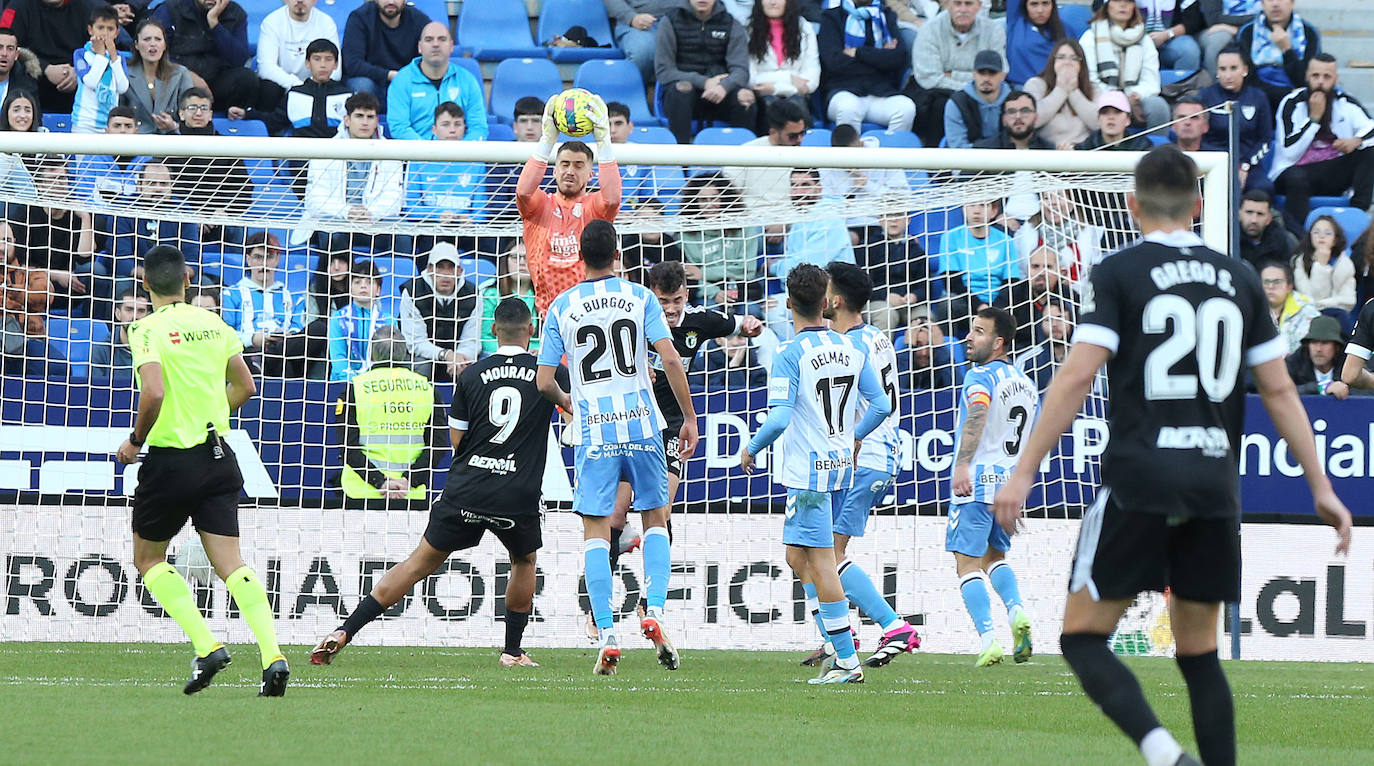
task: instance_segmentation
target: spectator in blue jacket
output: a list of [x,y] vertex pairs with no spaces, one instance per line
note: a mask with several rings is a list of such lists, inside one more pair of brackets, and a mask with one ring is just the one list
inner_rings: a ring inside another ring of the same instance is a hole
[[[487,196],[485,187],[486,165],[478,162],[418,161],[410,164],[405,207],[410,217],[439,222],[444,225],[469,224],[482,219]],[[466,130],[466,121],[462,108],[453,102],[445,102],[436,106],[432,131],[435,140],[450,141],[463,140]]]
[[281,376],[284,372],[292,377],[304,377],[308,359],[320,357],[319,339],[308,337],[306,330],[308,314],[304,295],[292,292],[285,284],[277,281],[281,250],[276,237],[263,231],[249,236],[245,243],[245,275],[237,284],[223,288],[221,317],[237,334],[249,359],[259,363],[263,372],[270,376]]
[[348,16],[342,38],[343,74],[347,86],[351,92],[369,92],[382,100],[390,83],[411,60],[420,42],[422,29],[432,21],[425,13],[401,0],[376,0],[364,2]]
[[1262,12],[1238,32],[1236,42],[1250,70],[1253,83],[1267,94],[1273,111],[1277,112],[1279,103],[1289,92],[1305,83],[1308,64],[1321,50],[1320,34],[1316,28],[1302,20],[1294,9],[1295,0],[1265,0],[1262,4]]
[[965,224],[943,234],[938,249],[941,272],[946,278],[946,303],[944,316],[953,326],[962,327],[982,305],[993,305],[1003,285],[1022,276],[1019,261],[1011,239],[1000,227],[992,225],[1001,210],[1001,200],[972,202],[963,206]]
[[[127,203],[137,195],[137,175],[142,164],[147,161],[147,157],[103,155],[83,155],[77,162],[74,183],[76,199],[88,200],[103,204],[116,203]],[[137,134],[137,127],[133,108],[128,106],[117,106],[110,109],[103,132],[107,134]]]
[[1059,15],[1057,0],[1012,0],[1006,4],[1006,51],[1008,62],[1007,81],[1018,88],[1041,72],[1052,53],[1056,41],[1068,37]]
[[138,172],[138,195],[132,207],[140,214],[115,216],[113,222],[113,239],[114,273],[117,280],[116,293],[141,281],[141,257],[151,248],[158,245],[171,245],[181,250],[188,264],[197,269],[200,262],[200,244],[197,225],[188,221],[184,206],[172,196],[173,184],[171,173],[167,165],[161,162],[151,162],[142,166]]
[[260,80],[256,73],[245,66],[253,52],[247,40],[248,17],[242,7],[232,0],[166,0],[153,11],[152,17],[159,20],[167,31],[167,57],[190,70],[195,86],[213,93],[215,112],[226,112],[231,107],[271,110],[275,107],[281,91],[276,84]]
[[[801,264],[812,264],[823,268],[833,261],[856,263],[851,236],[843,216],[824,209],[828,203],[823,202],[819,172],[815,169],[793,169],[790,173],[790,201],[804,216],[787,227],[782,256],[768,261],[767,270],[772,276],[784,279],[792,269]],[[791,313],[783,301],[777,299],[765,310],[765,321],[782,341],[795,335],[791,324]],[[809,215],[814,210],[817,214]]]
[[[1235,101],[1235,116],[1239,130],[1239,151],[1232,161],[1237,164],[1242,191],[1261,188],[1273,194],[1273,185],[1264,169],[1263,164],[1272,147],[1274,132],[1274,115],[1267,96],[1256,87],[1247,83],[1249,71],[1239,49],[1230,45],[1216,56],[1216,83],[1200,90],[1196,97],[1206,107],[1210,109],[1228,101]],[[1230,116],[1221,110],[1210,113],[1210,128],[1203,137],[1202,148],[1207,151],[1228,151]]]
[[449,62],[455,45],[447,25],[439,22],[431,22],[423,28],[418,46],[419,56],[402,68],[387,89],[388,126],[392,137],[399,139],[433,139],[434,110],[441,102],[452,101],[461,107],[467,119],[466,140],[485,140],[489,134],[482,85],[465,69]]
[[372,260],[362,260],[353,265],[350,276],[350,302],[331,313],[328,323],[328,344],[331,381],[350,380],[368,367],[372,339],[378,329],[385,326],[396,326],[396,320],[378,301],[381,291],[381,274]]
[[1005,83],[1006,75],[1001,54],[993,50],[983,50],[975,56],[973,80],[950,96],[944,107],[945,140],[950,148],[969,148],[982,139],[996,136],[1001,131],[1002,105],[1012,89]]

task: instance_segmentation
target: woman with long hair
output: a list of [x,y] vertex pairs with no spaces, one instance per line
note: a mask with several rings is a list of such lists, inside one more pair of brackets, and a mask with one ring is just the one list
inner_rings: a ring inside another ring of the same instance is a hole
[[761,118],[771,104],[780,99],[786,99],[796,104],[809,116],[809,97],[819,87],[821,70],[814,28],[801,15],[801,0],[756,0],[750,17],[749,30],[750,88],[763,99],[764,109],[760,111]]
[[1300,243],[1298,251],[1293,260],[1295,290],[1308,297],[1316,308],[1323,310],[1334,309],[1349,313],[1356,305],[1356,270],[1351,258],[1343,256],[1348,242],[1343,229],[1332,216],[1322,215],[1315,219]]
[[1096,102],[1099,91],[1090,78],[1086,67],[1082,48],[1076,40],[1065,38],[1056,42],[1042,71],[1025,83],[1024,90],[1035,97],[1037,105],[1036,127],[1041,138],[1051,144],[1061,148],[1084,141],[1098,126],[1098,106]]
[[1158,52],[1146,33],[1146,26],[1135,0],[1107,0],[1094,13],[1090,25],[1080,38],[1088,74],[1094,85],[1107,90],[1120,90],[1126,93],[1132,108],[1132,120],[1152,128],[1160,126],[1170,119],[1169,104],[1160,96],[1161,90]]
[[691,283],[706,304],[722,306],[745,300],[758,269],[758,259],[762,244],[762,230],[758,227],[737,225],[726,227],[711,220],[724,216],[741,215],[744,211],[743,197],[739,189],[720,170],[696,175],[687,181],[683,190],[680,220],[684,228],[679,239],[685,270]]
[[182,94],[193,87],[191,75],[185,67],[169,61],[166,29],[160,20],[148,17],[138,25],[135,35],[136,42],[129,71],[129,88],[121,97],[121,103],[135,109],[139,133],[174,133],[177,129],[176,114]]
[[540,340],[539,316],[535,308],[535,295],[532,280],[529,273],[524,245],[518,241],[510,248],[496,257],[497,275],[482,285],[479,294],[480,328],[483,356],[494,353],[500,345],[494,334],[493,327],[495,309],[507,297],[519,297],[528,305],[535,325],[535,334],[531,337],[530,352],[537,352]]
[[43,125],[43,114],[33,94],[21,89],[11,88],[0,107],[0,130],[20,132],[48,132]]
[[1066,36],[1064,26],[1059,16],[1057,0],[1014,0],[1006,5],[1007,55],[1008,71],[1007,82],[1014,85],[1026,83],[1037,74],[1051,57],[1057,41]]

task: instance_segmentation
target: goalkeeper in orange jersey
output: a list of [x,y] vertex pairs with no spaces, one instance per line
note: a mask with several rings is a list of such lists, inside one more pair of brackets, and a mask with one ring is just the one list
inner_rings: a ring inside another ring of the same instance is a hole
[[[596,145],[595,157],[585,142],[574,140],[565,142],[553,153],[559,134],[553,118],[555,97],[547,101],[542,119],[542,137],[520,174],[516,189],[516,203],[523,225],[528,266],[535,290],[537,312],[542,318],[555,296],[581,282],[585,275],[580,250],[581,234],[587,222],[594,220],[615,221],[621,201],[621,179],[618,165],[614,161],[605,102],[599,97],[594,97],[590,113]],[[547,192],[539,188],[552,157],[554,161],[555,192]],[[593,159],[599,162],[600,190],[588,192],[588,185],[593,177]]]

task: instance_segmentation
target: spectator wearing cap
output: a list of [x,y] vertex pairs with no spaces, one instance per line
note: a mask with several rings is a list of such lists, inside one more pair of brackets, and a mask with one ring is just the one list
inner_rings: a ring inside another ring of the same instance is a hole
[[1338,320],[1330,316],[1319,316],[1312,319],[1298,349],[1287,356],[1286,361],[1288,371],[1300,394],[1332,395],[1339,399],[1345,399],[1350,393],[1348,387],[1343,384],[1331,388],[1332,382],[1339,382],[1341,371],[1345,361],[1345,339]]
[[1303,82],[1311,60],[1321,52],[1321,39],[1317,29],[1303,20],[1295,11],[1296,0],[1265,0],[1261,4],[1261,12],[1237,32],[1236,41],[1256,86],[1265,92],[1272,106],[1277,109],[1280,101],[1292,90]]
[[916,105],[918,118],[917,132],[926,146],[936,146],[943,131],[944,101],[973,80],[974,58],[979,51],[988,50],[1006,53],[1006,34],[1003,25],[980,14],[983,5],[982,0],[949,0],[944,10],[921,28],[909,63],[912,68],[914,80],[924,92]]
[[1092,82],[1102,89],[1123,91],[1131,108],[1127,111],[1136,120],[1154,128],[1169,121],[1169,104],[1160,96],[1161,88],[1158,52],[1146,33],[1144,20],[1134,0],[1107,0],[1096,9],[1089,26],[1078,40],[1085,54],[1085,64]]
[[1283,98],[1277,112],[1278,134],[1275,159],[1270,174],[1279,193],[1286,195],[1287,224],[1292,228],[1305,225],[1312,195],[1340,195],[1351,189],[1350,206],[1367,211],[1374,200],[1374,121],[1359,103],[1338,87],[1337,60],[1328,54],[1318,54],[1307,66],[1307,87],[1296,89]]
[[363,3],[349,14],[345,24],[342,43],[342,64],[345,83],[351,92],[370,92],[384,102],[388,85],[412,59],[419,45],[422,29],[432,21],[424,12],[402,0],[377,0]]
[[474,320],[474,312],[477,306],[477,292],[473,284],[463,278],[456,247],[446,242],[437,242],[430,251],[424,272],[402,287],[400,302],[400,326],[408,349],[420,365],[416,370],[436,381],[452,381],[469,364],[477,359],[481,349],[481,319]]
[[1154,145],[1143,135],[1138,134],[1127,138],[1126,134],[1131,122],[1131,104],[1126,94],[1118,90],[1111,90],[1103,93],[1097,100],[1099,128],[1091,132],[1088,138],[1073,147],[1079,150],[1103,149],[1109,151],[1149,151]]
[[27,49],[21,49],[16,35],[13,29],[8,27],[0,27],[0,102],[4,102],[11,89],[36,94],[39,89],[39,83],[29,71],[30,63],[37,71],[38,65],[35,55]]
[[1006,75],[1001,54],[993,50],[982,50],[975,56],[972,80],[950,96],[944,107],[944,134],[947,146],[954,148],[969,148],[982,139],[996,136],[1000,132],[1002,119],[1002,104],[1013,90],[1005,83]]
[[349,380],[367,368],[371,355],[372,339],[380,328],[395,325],[395,318],[379,303],[382,287],[381,273],[371,260],[362,260],[353,264],[349,273],[349,302],[332,312],[328,321],[327,337],[330,365],[329,380],[334,381]]
[[860,127],[863,122],[877,123],[893,130],[910,130],[917,113],[916,104],[902,92],[904,73],[910,64],[910,52],[898,31],[896,15],[876,0],[854,0],[839,7],[829,8],[822,13],[817,42],[822,69],[822,86],[827,104],[827,114],[834,123]]

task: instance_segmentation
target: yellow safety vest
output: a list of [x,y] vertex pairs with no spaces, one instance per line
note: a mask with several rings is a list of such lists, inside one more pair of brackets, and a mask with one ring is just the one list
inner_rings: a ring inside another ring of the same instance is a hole
[[[430,426],[435,405],[433,386],[426,378],[408,369],[400,367],[377,367],[355,376],[350,383],[352,391],[361,446],[369,462],[385,475],[395,478],[404,477],[410,467],[426,448],[425,432]],[[345,463],[342,475],[342,484],[346,497],[360,499],[381,499],[383,494]],[[426,486],[411,486],[406,499],[422,500],[426,498]]]

